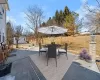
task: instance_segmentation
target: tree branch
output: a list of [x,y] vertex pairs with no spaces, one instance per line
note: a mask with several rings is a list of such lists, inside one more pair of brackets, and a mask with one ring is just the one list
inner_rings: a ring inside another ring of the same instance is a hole
[[96,1],[98,4],[100,8],[100,2],[97,0]]

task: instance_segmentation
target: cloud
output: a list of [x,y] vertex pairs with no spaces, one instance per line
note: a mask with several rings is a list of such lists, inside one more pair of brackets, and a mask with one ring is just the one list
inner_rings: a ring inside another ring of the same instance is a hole
[[[82,25],[86,27],[83,27],[83,31],[88,30],[88,28],[92,28],[89,26],[92,26],[88,24],[88,26],[87,23],[89,23],[90,19],[89,21],[89,15],[90,17],[94,17],[93,16],[94,15],[96,14],[89,11],[90,10],[94,12],[98,12],[98,9],[100,12],[100,8],[99,10],[98,6],[89,4],[87,4],[88,2],[88,0],[80,0],[81,4],[81,7],[80,5],[79,10],[78,8],[75,12],[79,14],[79,20],[83,19],[81,20],[83,20],[83,24]],[[87,6],[88,6],[88,7],[87,8]],[[91,16],[91,15],[92,15],[92,16]]]
[[79,14],[79,19],[81,19],[85,17],[85,16],[88,12],[85,8],[84,10],[84,6],[79,6],[81,7],[77,10],[75,12]]
[[11,24],[16,24],[17,23],[15,18],[11,16],[7,16],[7,23],[9,21],[13,23]]
[[[97,6],[89,5],[89,4],[86,4],[88,2],[88,0],[80,0],[82,4],[81,4],[80,8],[76,10],[75,12],[79,14],[79,19],[85,18],[85,17],[87,14],[90,14],[89,10],[88,10],[88,7],[89,7],[90,10],[92,10],[96,12],[98,8]],[[88,5],[86,6],[86,5]],[[87,6],[89,6],[87,7]]]
[[87,0],[80,0],[81,4],[80,8],[75,11],[75,12],[79,14],[79,19],[83,18],[87,12],[84,8],[84,4],[85,4]]

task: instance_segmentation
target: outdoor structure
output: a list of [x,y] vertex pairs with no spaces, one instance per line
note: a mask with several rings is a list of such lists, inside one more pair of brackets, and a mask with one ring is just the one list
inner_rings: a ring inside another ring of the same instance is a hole
[[80,35],[90,35],[90,32],[81,32]]
[[91,35],[90,43],[89,47],[90,45],[89,50],[89,52],[92,58],[92,61],[95,62],[96,58],[96,44],[95,35]]
[[90,29],[91,36],[90,37],[90,41],[89,50],[89,54],[90,54],[92,58],[92,62],[95,62],[96,58],[96,36],[95,38],[96,28],[94,27]]
[[9,10],[8,1],[9,0],[0,0],[0,42],[6,43],[6,11]]
[[[27,43],[26,38],[25,36],[21,36],[19,39],[18,43],[21,44],[23,44]],[[13,40],[15,41],[13,41],[15,45],[16,43],[16,39],[15,36]]]

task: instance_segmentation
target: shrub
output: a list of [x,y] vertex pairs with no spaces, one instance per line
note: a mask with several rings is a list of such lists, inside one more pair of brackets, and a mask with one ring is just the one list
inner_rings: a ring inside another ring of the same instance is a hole
[[31,45],[34,46],[34,44]]
[[88,53],[86,49],[83,49],[80,53],[80,57],[79,55],[80,59],[88,60],[91,60],[91,57]]
[[86,54],[88,55],[85,55],[85,60],[92,60],[90,55]]

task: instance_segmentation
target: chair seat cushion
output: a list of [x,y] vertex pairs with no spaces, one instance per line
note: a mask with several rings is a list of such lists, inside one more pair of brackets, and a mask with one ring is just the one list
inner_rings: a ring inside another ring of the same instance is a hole
[[66,53],[66,50],[64,49],[58,49],[58,52]]
[[41,48],[40,51],[46,52],[47,50],[47,48]]

